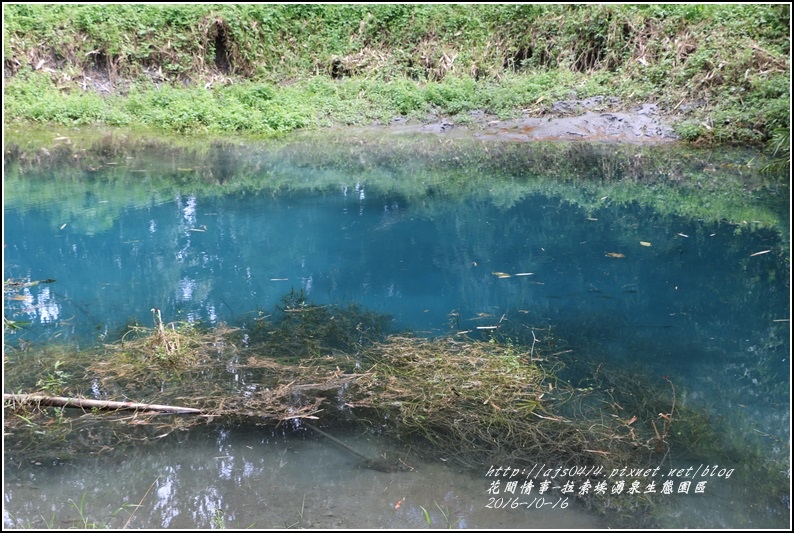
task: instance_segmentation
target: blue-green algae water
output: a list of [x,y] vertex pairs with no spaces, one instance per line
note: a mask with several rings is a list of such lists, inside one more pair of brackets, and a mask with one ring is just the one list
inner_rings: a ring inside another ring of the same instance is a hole
[[[393,139],[348,138],[237,145],[217,143],[200,152],[151,144],[128,147],[121,141],[92,146],[82,162],[68,149],[38,163],[39,152],[18,148],[6,162],[4,186],[4,280],[39,281],[5,297],[4,316],[21,327],[5,331],[5,348],[34,358],[37,345],[59,342],[85,347],[118,341],[126,324],[152,325],[152,309],[158,308],[164,320],[250,328],[292,291],[319,305],[354,305],[389,316],[390,330],[430,337],[450,335],[487,339],[502,332],[516,344],[553,333],[557,350],[573,363],[582,359],[676,384],[678,405],[704,409],[729,439],[747,439],[754,453],[717,464],[687,463],[686,454],[658,458],[664,472],[692,467],[708,483],[704,492],[670,496],[651,523],[656,527],[786,527],[790,517],[789,492],[772,483],[747,483],[772,469],[788,480],[790,440],[790,207],[787,187],[769,184],[746,163],[753,157],[743,152],[711,154],[664,148],[580,144],[540,146],[400,137]],[[473,528],[567,528],[632,527],[631,521],[595,515],[581,506],[499,509],[486,472],[462,471],[441,457],[412,471],[388,474],[360,468],[346,451],[300,428],[265,430],[220,424],[114,451],[43,463],[4,457],[4,527],[82,527],[88,522],[121,528],[139,501],[130,526],[151,528],[248,527],[398,528],[427,526]],[[353,432],[342,436],[373,452],[391,445],[383,436]],[[726,193],[715,182],[734,183]]]

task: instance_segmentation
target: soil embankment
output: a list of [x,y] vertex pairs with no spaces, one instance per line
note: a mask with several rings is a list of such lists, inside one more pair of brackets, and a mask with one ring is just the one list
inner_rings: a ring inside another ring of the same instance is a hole
[[[566,141],[579,140],[640,143],[654,143],[675,141],[679,137],[673,132],[672,119],[662,116],[656,104],[643,104],[624,110],[620,105],[620,100],[616,98],[595,97],[584,100],[569,100],[556,102],[541,109],[526,109],[523,117],[501,121],[498,117],[480,112],[472,112],[465,120],[443,119],[431,116],[428,123],[414,123],[401,118],[394,119],[385,129],[395,133],[425,133],[456,137],[470,135],[482,139],[520,142],[562,140]],[[384,126],[374,126],[366,129],[379,129]]]

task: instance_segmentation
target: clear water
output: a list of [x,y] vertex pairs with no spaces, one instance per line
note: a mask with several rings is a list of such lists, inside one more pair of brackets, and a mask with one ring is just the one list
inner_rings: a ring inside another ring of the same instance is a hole
[[[524,340],[550,326],[571,358],[594,359],[672,379],[682,390],[682,400],[709,409],[719,417],[748,419],[748,429],[772,436],[765,444],[770,455],[787,455],[790,439],[789,244],[779,230],[708,221],[667,211],[641,200],[615,202],[574,180],[546,190],[532,186],[545,169],[494,176],[494,190],[449,195],[442,185],[428,186],[422,194],[395,186],[434,166],[426,158],[372,156],[361,142],[345,149],[352,160],[371,159],[356,167],[300,145],[284,163],[247,155],[248,176],[265,179],[277,174],[309,186],[229,187],[241,162],[215,157],[216,194],[189,183],[145,193],[119,186],[144,167],[148,181],[163,168],[176,175],[184,163],[165,164],[162,152],[134,153],[135,164],[113,169],[99,179],[86,172],[77,186],[55,166],[34,179],[53,194],[7,200],[4,207],[4,278],[57,281],[23,289],[20,297],[5,302],[5,317],[31,323],[5,343],[36,343],[55,338],[84,345],[112,341],[130,320],[151,326],[151,308],[160,308],[164,320],[186,320],[211,325],[227,322],[244,327],[294,289],[316,303],[355,304],[392,316],[392,328],[432,336],[468,331],[471,336],[487,336],[486,326],[499,326]],[[455,527],[602,527],[602,520],[577,507],[539,512],[488,509],[487,479],[436,461],[405,473],[385,474],[359,468],[343,449],[300,432],[263,437],[257,429],[217,427],[114,453],[52,465],[5,464],[4,523],[7,527],[43,527],[53,514],[56,528],[79,524],[81,518],[72,504],[84,494],[93,519],[119,527],[123,513],[111,518],[121,504],[138,503],[151,484],[148,505],[136,512],[134,527],[210,527],[222,518],[226,527],[426,527],[424,506],[438,528],[448,525],[438,507],[447,508]],[[720,488],[699,499],[682,499],[669,523],[684,527],[778,527],[786,522],[788,495],[770,494],[764,509],[744,501],[745,492],[725,479]],[[762,200],[782,220],[788,221],[788,204],[773,194]],[[594,156],[602,167],[610,165],[609,151]],[[304,149],[315,152],[303,159],[294,155]],[[752,463],[725,466],[753,470]],[[444,157],[458,158],[453,145]],[[472,168],[467,176],[492,170]]]
[[[487,509],[489,482],[485,475],[475,476],[438,461],[411,465],[416,471],[385,473],[365,468],[344,449],[307,435],[252,428],[218,428],[211,430],[200,429],[159,442],[156,447],[144,446],[108,457],[88,458],[67,464],[44,466],[24,465],[6,483],[4,523],[6,527],[82,527],[85,522],[117,528],[127,527],[184,528],[208,528],[212,527],[269,529],[302,528],[348,529],[371,528],[427,528],[426,509],[434,528],[525,528],[529,520],[537,527],[549,528],[570,527],[587,528],[602,523],[574,504],[565,509]],[[386,444],[360,435],[337,435],[364,453],[378,454]],[[130,517],[135,508],[143,499],[143,505]]]

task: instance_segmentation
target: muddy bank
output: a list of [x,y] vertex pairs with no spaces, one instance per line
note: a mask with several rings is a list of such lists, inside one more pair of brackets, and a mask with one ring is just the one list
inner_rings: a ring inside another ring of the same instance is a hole
[[577,140],[642,143],[658,143],[679,140],[672,127],[674,120],[661,114],[656,104],[642,104],[629,109],[622,108],[619,98],[594,97],[584,100],[572,100],[558,101],[549,105],[525,110],[522,117],[506,120],[478,111],[454,119],[429,116],[425,122],[414,122],[398,117],[387,125],[374,125],[365,129],[372,131],[386,130],[392,133],[426,133],[451,137],[470,136],[482,139],[522,142],[562,140],[566,141]]

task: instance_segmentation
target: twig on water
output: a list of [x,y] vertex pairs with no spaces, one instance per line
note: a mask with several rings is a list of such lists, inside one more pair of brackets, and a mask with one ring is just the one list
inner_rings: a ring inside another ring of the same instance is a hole
[[149,487],[146,492],[141,499],[139,503],[131,514],[127,521],[124,525],[122,529],[126,529],[130,523],[138,509],[141,507],[143,502],[153,486],[158,481],[160,476],[158,476]]

